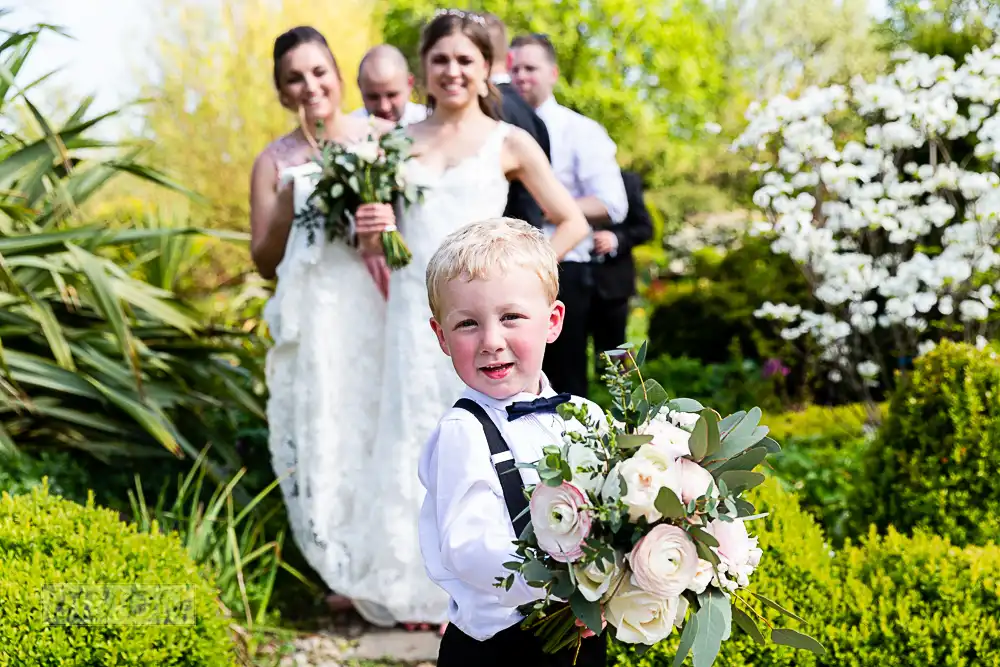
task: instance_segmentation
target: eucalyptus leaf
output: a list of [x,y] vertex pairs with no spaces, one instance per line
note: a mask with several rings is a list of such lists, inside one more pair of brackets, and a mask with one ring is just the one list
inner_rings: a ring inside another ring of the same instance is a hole
[[660,405],[668,401],[669,396],[663,387],[655,380],[647,380],[642,383],[645,390],[645,398],[651,406],[656,405]]
[[681,667],[692,648],[698,633],[698,618],[696,614],[692,613],[687,621],[684,625],[675,657],[673,663],[673,667]]
[[756,446],[737,456],[730,459],[719,466],[712,471],[716,477],[727,471],[734,470],[752,471],[757,466],[764,461],[768,453],[764,447]]
[[640,346],[638,351],[636,355],[635,362],[637,367],[641,367],[645,362],[647,354],[648,346],[648,341],[644,340]]
[[675,519],[682,518],[686,515],[685,510],[681,502],[673,491],[667,487],[661,487],[655,500],[654,507],[667,518]]
[[720,433],[724,438],[731,428],[742,420],[747,415],[746,411],[739,411],[722,419],[719,424]]
[[780,445],[776,441],[769,437],[763,437],[758,446],[762,447],[769,453],[779,453],[781,449]]
[[695,541],[696,551],[701,559],[709,562],[714,566],[719,566],[721,562],[717,554],[713,551],[704,543],[699,541]]
[[766,644],[766,639],[757,626],[755,621],[751,617],[738,607],[734,606],[732,608],[733,619],[742,630],[753,639],[755,643],[762,645]]
[[710,587],[698,597],[700,607],[696,613],[698,620],[698,630],[692,650],[694,667],[711,667],[718,655],[723,640],[731,630],[732,618],[730,601],[722,591],[714,587]]
[[714,547],[718,547],[719,543],[715,537],[699,527],[695,526],[690,526],[687,531],[698,541],[705,544],[707,546]]
[[576,589],[567,571],[561,571],[556,573],[554,577],[555,583],[552,588],[552,594],[561,599],[569,599]]
[[806,650],[818,655],[822,655],[826,653],[825,647],[815,639],[809,636],[791,629],[783,628],[776,628],[771,633],[771,641],[777,644],[791,647],[802,650]]
[[540,561],[536,559],[530,559],[521,569],[521,573],[524,578],[529,581],[549,582],[553,577],[553,573]]
[[578,589],[570,596],[569,601],[571,609],[575,616],[587,626],[587,627],[596,634],[602,633],[602,614],[601,605],[596,601],[588,601]]
[[704,407],[701,403],[693,399],[680,397],[667,401],[666,406],[670,411],[674,412],[697,413],[702,411]]
[[709,446],[708,440],[709,436],[707,420],[704,415],[699,418],[689,439],[689,447],[692,459],[696,461],[700,461],[704,458]]
[[652,441],[654,436],[647,434],[620,434],[616,436],[616,441],[619,447],[623,449],[630,449],[637,448]]
[[743,490],[748,490],[757,486],[765,481],[765,477],[762,473],[742,470],[730,470],[721,474],[719,478],[725,481],[729,488],[733,493],[737,493]]
[[800,622],[805,623],[805,620],[772,600],[755,592],[751,593],[762,603],[770,608],[791,618]]

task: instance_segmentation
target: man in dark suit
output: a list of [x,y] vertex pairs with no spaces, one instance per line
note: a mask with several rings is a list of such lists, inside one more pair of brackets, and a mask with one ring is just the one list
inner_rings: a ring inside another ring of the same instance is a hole
[[635,292],[636,275],[632,251],[633,247],[649,241],[653,233],[651,217],[644,203],[642,179],[637,173],[623,170],[622,175],[628,201],[628,211],[622,224],[594,232],[594,254],[599,258],[595,266],[595,288],[592,295],[588,321],[588,331],[594,342],[594,348],[600,362],[600,353],[614,348],[626,342],[626,328],[629,311],[629,301]]
[[[544,123],[513,86],[508,70],[509,65],[508,40],[505,24],[492,14],[484,14],[493,49],[494,61],[491,66],[491,81],[500,92],[502,104],[500,114],[503,120],[512,125],[522,128],[535,139],[551,162],[549,134]],[[510,184],[507,206],[504,212],[505,216],[524,220],[541,230],[544,219],[544,215],[540,207],[520,181],[515,181]]]

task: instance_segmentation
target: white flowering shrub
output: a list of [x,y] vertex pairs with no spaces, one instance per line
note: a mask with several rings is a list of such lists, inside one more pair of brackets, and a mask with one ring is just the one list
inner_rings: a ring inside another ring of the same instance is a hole
[[989,334],[999,286],[998,217],[1000,210],[1000,178],[995,171],[1000,159],[1000,45],[973,51],[958,68],[950,57],[931,57],[911,52],[898,54],[892,72],[870,83],[858,77],[849,86],[810,87],[797,100],[779,95],[764,104],[754,103],[747,112],[748,125],[733,149],[754,149],[762,155],[752,168],[763,172],[762,185],[753,198],[769,219],[756,231],[772,235],[772,251],[788,255],[803,268],[823,312],[814,312],[785,304],[765,303],[754,315],[784,321],[783,337],[789,340],[811,335],[819,344],[831,380],[851,379],[869,388],[886,382],[897,358],[909,359],[929,350],[941,336],[983,340]]

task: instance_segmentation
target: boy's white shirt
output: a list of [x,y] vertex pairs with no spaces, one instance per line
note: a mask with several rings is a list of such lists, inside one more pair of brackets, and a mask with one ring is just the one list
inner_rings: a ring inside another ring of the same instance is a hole
[[[515,535],[482,425],[469,411],[452,407],[443,417],[425,445],[419,461],[419,478],[427,493],[422,505],[419,522],[420,546],[428,576],[450,595],[449,620],[470,637],[483,641],[523,619],[515,607],[543,598],[542,590],[529,587],[521,577],[516,577],[509,591],[495,587],[496,578],[511,574],[502,564],[513,559]],[[543,447],[552,444],[561,445],[563,429],[583,429],[576,421],[566,422],[553,413],[530,414],[513,421],[507,421],[506,407],[516,401],[527,401],[556,394],[543,374],[541,394],[522,393],[505,400],[496,400],[468,387],[462,395],[483,407],[500,431],[517,463],[532,463],[541,458]],[[603,422],[604,414],[598,406],[589,400],[574,396],[571,402],[588,406],[594,418]],[[521,468],[519,472],[525,485],[536,485],[540,481],[535,470]]]

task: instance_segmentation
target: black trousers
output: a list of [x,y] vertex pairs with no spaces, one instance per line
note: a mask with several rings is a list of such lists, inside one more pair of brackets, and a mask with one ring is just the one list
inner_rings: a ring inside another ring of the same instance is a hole
[[593,339],[595,355],[595,366],[599,372],[601,365],[601,354],[606,351],[614,349],[626,342],[626,331],[629,312],[629,298],[619,299],[604,299],[595,292],[592,297],[588,315],[588,332]]
[[[568,667],[572,666],[573,650],[554,654],[545,654],[542,650],[542,642],[530,631],[521,629],[519,623],[502,631],[487,640],[480,642],[467,635],[450,623],[440,644],[437,667]],[[607,638],[603,635],[583,639],[575,667],[605,667],[607,663]]]
[[560,286],[559,299],[565,304],[566,310],[562,332],[556,341],[548,345],[543,362],[543,369],[555,392],[567,392],[579,396],[586,397],[588,393],[587,347],[588,343],[588,318],[594,286],[593,268],[589,263],[575,262],[564,262],[559,265]]

